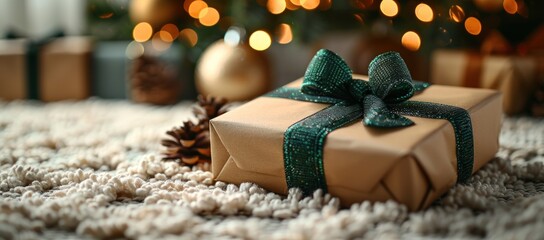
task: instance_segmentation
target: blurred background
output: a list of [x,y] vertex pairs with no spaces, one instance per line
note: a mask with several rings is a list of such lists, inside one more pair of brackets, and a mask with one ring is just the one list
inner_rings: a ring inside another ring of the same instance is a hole
[[5,100],[22,99],[34,99],[49,101],[87,98],[91,96],[109,99],[130,99],[136,102],[156,104],[172,104],[184,99],[193,99],[200,93],[226,97],[230,100],[247,100],[301,77],[314,53],[323,47],[333,50],[345,59],[355,73],[366,74],[369,62],[377,55],[386,51],[398,51],[406,61],[414,79],[442,84],[500,89],[506,94],[506,112],[517,113],[531,111],[533,103],[544,100],[537,90],[544,80],[544,0],[443,0],[439,1],[417,0],[132,0],[0,0],[0,98]]

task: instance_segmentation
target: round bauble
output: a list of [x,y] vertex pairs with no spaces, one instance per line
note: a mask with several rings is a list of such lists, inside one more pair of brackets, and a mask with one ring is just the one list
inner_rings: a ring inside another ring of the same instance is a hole
[[221,39],[208,47],[201,56],[196,67],[195,78],[197,90],[202,94],[216,96],[225,98],[231,101],[239,101],[248,100],[268,92],[270,85],[270,72],[267,59],[264,53],[255,50],[244,44],[241,44],[233,46],[226,43]]
[[156,28],[160,27],[165,24],[170,23],[176,22],[177,18],[181,15],[181,1],[177,0],[132,0],[130,4],[129,12],[131,20],[135,23],[146,22],[150,24]]

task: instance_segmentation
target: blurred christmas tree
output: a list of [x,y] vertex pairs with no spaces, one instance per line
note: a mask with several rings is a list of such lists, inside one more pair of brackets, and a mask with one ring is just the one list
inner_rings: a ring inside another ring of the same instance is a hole
[[[287,44],[293,41],[302,42],[310,42],[331,31],[346,30],[358,30],[375,34],[372,30],[380,32],[386,31],[400,41],[406,48],[415,51],[440,47],[472,47],[479,46],[485,36],[493,30],[501,32],[507,40],[514,44],[524,40],[543,20],[544,1],[532,0],[458,0],[437,1],[353,0],[346,1],[318,0],[133,0],[89,0],[90,33],[101,39],[133,39],[139,30],[133,26],[141,22],[148,22],[153,28],[152,33],[135,40],[143,42],[155,38],[168,42],[179,37],[192,50],[194,58],[198,57],[206,47],[216,40],[222,38],[231,25],[241,27],[249,34],[242,40],[246,40],[257,30],[266,31],[267,38],[260,41],[276,40],[279,44]],[[381,26],[375,27],[378,22]]]

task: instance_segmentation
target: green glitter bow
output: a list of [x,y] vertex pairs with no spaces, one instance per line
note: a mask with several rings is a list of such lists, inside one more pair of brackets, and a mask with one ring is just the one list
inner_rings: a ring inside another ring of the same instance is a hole
[[403,127],[415,124],[411,120],[401,115],[406,115],[437,119],[447,119],[452,125],[455,131],[458,175],[458,182],[464,182],[471,176],[474,156],[473,137],[470,116],[467,111],[461,108],[442,104],[407,100],[413,96],[416,91],[420,91],[428,87],[428,83],[413,81],[405,63],[397,52],[387,52],[376,57],[369,65],[369,81],[352,79],[352,72],[345,62],[337,55],[331,51],[322,49],[314,56],[307,69],[301,89],[284,87],[270,93],[266,96],[321,103],[330,103],[330,106],[291,125],[285,132],[283,148],[286,178],[288,187],[299,187],[308,195],[318,188],[327,190],[323,166],[323,149],[327,134],[362,117],[365,126],[382,128]]

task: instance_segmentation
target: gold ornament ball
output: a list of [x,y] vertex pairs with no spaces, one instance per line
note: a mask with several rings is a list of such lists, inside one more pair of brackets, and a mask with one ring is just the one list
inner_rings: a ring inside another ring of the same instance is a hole
[[503,0],[474,0],[474,4],[480,9],[487,12],[493,12],[501,10],[503,6]]
[[150,24],[156,28],[160,27],[165,24],[175,22],[178,17],[181,14],[182,4],[180,0],[132,0],[130,4],[129,11],[130,16],[131,20],[135,23],[146,22]]
[[242,44],[234,46],[227,44],[221,39],[211,45],[205,50],[197,64],[196,69],[195,78],[197,90],[204,95],[211,95],[225,98],[231,101],[242,101],[252,99],[265,93],[269,90],[270,84],[270,71],[268,66],[268,62],[264,54],[253,49],[246,45]]

